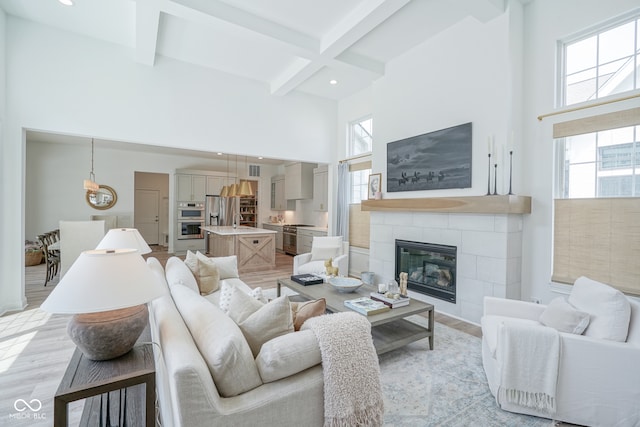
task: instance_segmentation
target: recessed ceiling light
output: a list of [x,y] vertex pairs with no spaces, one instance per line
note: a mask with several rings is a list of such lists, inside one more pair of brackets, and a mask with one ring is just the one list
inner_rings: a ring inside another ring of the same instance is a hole
[[216,154],[220,156],[224,153],[219,152]]
[[60,3],[66,6],[73,6],[73,1],[71,0],[58,0]]
[[337,80],[333,79],[328,82],[332,85],[336,85],[338,82]]
[[261,160],[264,158],[261,156],[259,157],[257,158]]

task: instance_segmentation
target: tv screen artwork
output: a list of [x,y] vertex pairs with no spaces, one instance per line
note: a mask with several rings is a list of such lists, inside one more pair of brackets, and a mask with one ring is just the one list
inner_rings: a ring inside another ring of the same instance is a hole
[[387,144],[387,192],[428,190],[471,187],[472,139],[472,122],[404,139]]

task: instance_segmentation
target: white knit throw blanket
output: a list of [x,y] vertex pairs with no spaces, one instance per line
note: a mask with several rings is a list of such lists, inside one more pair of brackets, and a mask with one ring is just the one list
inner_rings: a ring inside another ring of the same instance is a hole
[[507,402],[521,406],[530,408],[550,414],[554,414],[556,409],[556,388],[560,348],[558,331],[552,328],[540,325],[536,326],[516,322],[504,321],[499,330],[497,357],[500,383],[496,397],[498,405]]
[[317,337],[321,351],[324,381],[324,402],[325,426],[381,426],[383,422],[384,409],[380,378],[379,362],[373,343],[371,333],[371,325],[367,319],[356,313],[344,312],[314,317],[306,320],[301,329],[311,329]]

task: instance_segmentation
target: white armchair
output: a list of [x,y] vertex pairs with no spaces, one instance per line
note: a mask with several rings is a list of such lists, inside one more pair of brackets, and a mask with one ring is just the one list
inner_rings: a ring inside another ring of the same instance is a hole
[[[582,277],[577,280],[568,301],[578,311],[590,313],[590,322],[584,335],[565,332],[558,332],[560,346],[555,399],[556,412],[552,414],[498,399],[500,408],[508,411],[532,415],[580,425],[597,426],[640,426],[640,370],[637,365],[640,360],[640,301],[624,296],[606,285]],[[500,355],[507,341],[505,331],[507,322],[515,322],[521,327],[534,329],[546,327],[539,321],[544,313],[543,321],[549,319],[548,306],[521,301],[484,297],[484,315],[481,320],[482,330],[482,355],[483,365],[492,395],[496,396],[505,373]],[[621,317],[624,328],[628,319],[628,332],[605,338],[596,335],[619,329]],[[611,304],[612,299],[602,294],[601,289],[609,294],[618,293],[616,304]],[[611,318],[603,311],[612,309]],[[586,305],[580,303],[585,301],[585,294],[588,301]],[[581,300],[576,296],[582,291]]]
[[328,237],[314,236],[312,243],[312,249],[310,253],[299,254],[294,257],[293,264],[293,275],[302,274],[325,273],[325,261],[332,257],[332,266],[338,267],[340,275],[348,275],[349,259],[349,242],[342,241],[342,236],[332,236]]

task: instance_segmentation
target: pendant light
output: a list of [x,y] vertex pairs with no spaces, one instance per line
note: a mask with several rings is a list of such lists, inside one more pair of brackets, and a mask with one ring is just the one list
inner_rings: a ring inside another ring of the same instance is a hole
[[94,140],[92,137],[91,142],[91,167],[90,176],[88,180],[85,179],[83,182],[83,186],[85,190],[96,193],[99,189],[99,185],[95,182],[94,165]]
[[[228,185],[224,185],[221,190],[220,195],[220,197],[228,197],[229,190],[229,186]],[[227,165],[226,172],[227,170],[227,175],[225,178],[225,184],[229,183],[228,182],[229,166],[229,155],[227,153]]]
[[236,181],[237,179],[237,155],[235,155],[235,160],[236,164],[235,171],[236,174],[234,178],[234,183],[230,186],[229,190],[229,194],[228,197],[239,197],[239,187]]
[[[239,192],[241,196],[245,197],[246,196],[254,196],[253,191],[251,186],[248,180],[241,181]],[[247,159],[246,155],[245,158],[245,170],[246,172]]]

